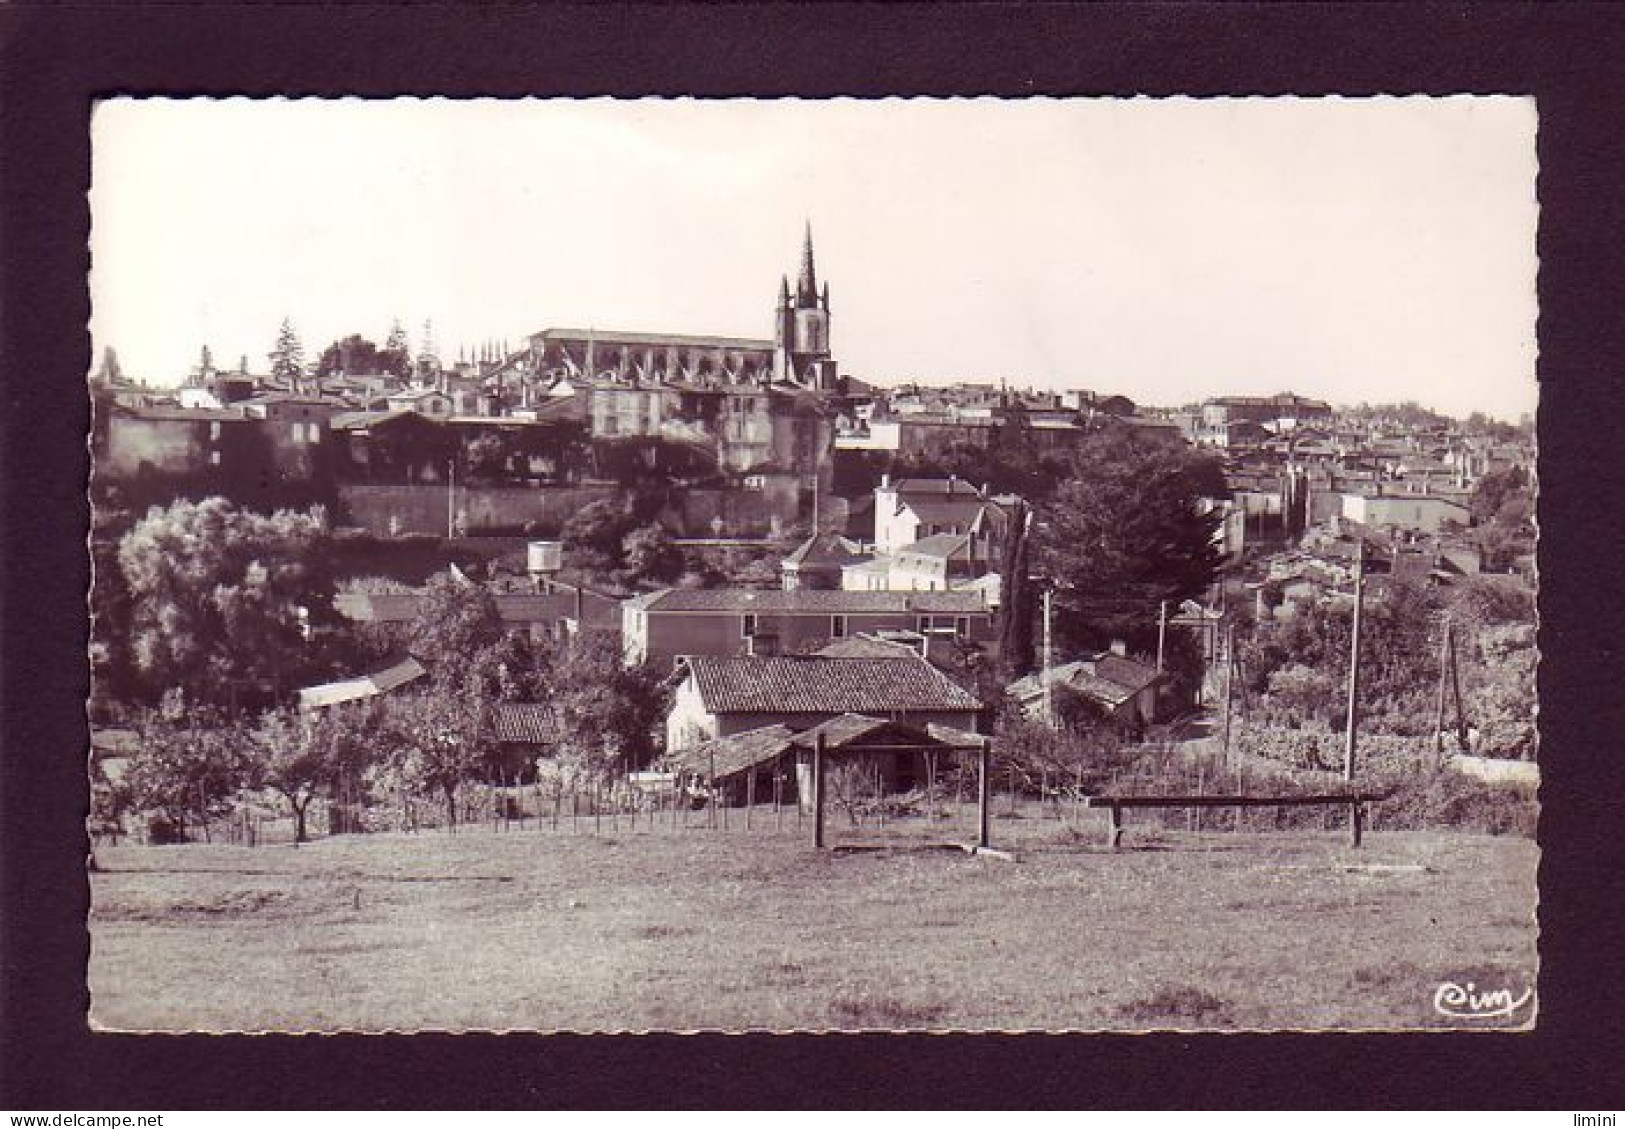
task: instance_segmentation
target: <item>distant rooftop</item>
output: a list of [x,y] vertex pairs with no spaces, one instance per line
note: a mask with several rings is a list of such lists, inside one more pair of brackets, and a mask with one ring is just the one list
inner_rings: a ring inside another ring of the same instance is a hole
[[776,345],[772,340],[718,336],[649,332],[568,328],[549,328],[532,335],[532,340],[580,342],[585,344],[589,339],[595,344],[656,346],[666,345],[700,348],[716,348],[771,352]]
[[666,612],[729,612],[775,614],[854,614],[877,613],[964,614],[985,613],[988,609],[980,594],[975,592],[923,592],[861,591],[717,589],[668,589],[627,601],[648,610]]

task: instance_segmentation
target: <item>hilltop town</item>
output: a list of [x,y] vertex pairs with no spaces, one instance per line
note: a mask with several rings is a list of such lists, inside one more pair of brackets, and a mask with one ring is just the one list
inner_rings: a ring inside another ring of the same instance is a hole
[[[1347,662],[1325,652],[1371,575],[1372,600],[1399,584],[1424,620],[1393,626],[1420,649],[1376,680],[1444,682],[1438,627],[1462,599],[1495,605],[1490,624],[1533,622],[1532,440],[1527,426],[1445,418],[1415,405],[1342,407],[1288,392],[1158,408],[1116,391],[1038,390],[1001,381],[883,381],[843,373],[834,350],[830,283],[819,279],[810,227],[797,271],[779,280],[769,339],[555,327],[440,358],[430,328],[415,354],[397,325],[382,348],[355,334],[310,361],[286,322],[264,372],[216,367],[207,349],[178,386],[155,388],[123,379],[112,356],[93,379],[97,581],[92,712],[112,779],[140,761],[141,727],[286,709],[311,716],[411,697],[515,639],[549,654],[552,681],[513,673],[542,660],[509,652],[471,695],[470,743],[505,751],[492,762],[471,754],[442,786],[455,823],[459,788],[534,781],[571,726],[596,726],[592,704],[561,713],[563,651],[598,649],[578,680],[613,679],[616,665],[643,678],[604,710],[623,712],[584,770],[624,786],[629,774],[699,781],[713,800],[734,796],[813,728],[849,716],[959,734],[960,745],[1032,724],[1138,741],[1223,710],[1247,703],[1294,767],[1327,767],[1346,721],[1335,707]],[[143,808],[175,829],[227,816],[249,777],[175,792],[137,772],[107,822],[117,832]],[[1126,551],[1100,543],[1147,505],[1132,481],[1099,487],[1123,471],[1178,480],[1156,548],[1112,574],[1084,561]],[[213,598],[138,574],[181,568],[181,548],[255,514],[258,550],[223,550]],[[1473,718],[1456,690],[1460,752],[1528,759],[1533,725]],[[367,764],[311,769],[295,806],[303,837],[306,802],[320,795],[337,811],[368,803]],[[1439,742],[1445,715],[1394,699],[1384,707],[1389,733]],[[250,626],[285,641],[248,661],[232,654],[232,633]],[[1459,639],[1475,693],[1496,661],[1475,639]],[[285,553],[295,582],[252,589],[252,570]],[[876,788],[907,791],[920,773],[901,756]],[[177,623],[197,634],[193,656],[163,658]],[[444,626],[475,621],[477,640],[446,644]],[[1078,515],[1103,497],[1121,508],[1086,520]],[[1499,642],[1532,664],[1532,638]],[[1056,546],[1060,528],[1099,542]],[[218,593],[242,588],[240,613]]]

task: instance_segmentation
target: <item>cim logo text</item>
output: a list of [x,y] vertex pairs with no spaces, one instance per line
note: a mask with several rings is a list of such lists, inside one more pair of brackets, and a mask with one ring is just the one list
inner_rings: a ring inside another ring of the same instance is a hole
[[[1534,988],[1526,988],[1521,995],[1515,996],[1511,989],[1503,988],[1483,990],[1470,981],[1463,985],[1448,980],[1439,985],[1433,996],[1433,1006],[1436,1012],[1447,1017],[1482,1019],[1511,1017],[1531,1000]],[[1613,1122],[1609,1121],[1596,1124],[1612,1126]]]

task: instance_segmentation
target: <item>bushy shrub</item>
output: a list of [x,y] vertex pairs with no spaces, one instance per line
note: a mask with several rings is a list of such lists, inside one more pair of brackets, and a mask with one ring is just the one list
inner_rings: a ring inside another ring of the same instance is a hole
[[1447,770],[1391,778],[1388,783],[1395,791],[1377,807],[1381,826],[1393,829],[1446,829],[1497,835],[1535,836],[1539,808],[1533,796],[1519,788],[1490,784]]

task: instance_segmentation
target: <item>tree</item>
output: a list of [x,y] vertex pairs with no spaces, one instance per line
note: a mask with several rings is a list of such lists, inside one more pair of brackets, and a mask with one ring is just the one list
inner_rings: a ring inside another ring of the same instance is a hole
[[291,387],[295,387],[303,380],[305,373],[305,363],[303,347],[290,318],[284,318],[278,333],[275,345],[269,356],[271,363],[271,375],[279,380],[288,382]]
[[403,380],[410,376],[412,369],[412,362],[407,332],[397,319],[392,325],[378,358],[381,372],[391,374]]
[[480,655],[501,642],[504,632],[493,594],[483,584],[442,572],[431,579],[417,616],[409,627],[406,644],[411,654],[427,663],[436,676],[467,668]]
[[317,363],[316,372],[317,377],[376,374],[386,371],[384,354],[373,342],[357,334],[351,334],[330,344],[322,353]]
[[254,785],[272,788],[284,797],[295,816],[295,843],[308,842],[307,813],[311,800],[347,773],[359,773],[370,755],[370,711],[341,704],[311,715],[292,708],[268,710],[246,734],[253,757],[251,776]]
[[445,807],[446,826],[453,831],[457,825],[457,800],[460,787],[472,777],[489,752],[490,739],[483,700],[452,678],[435,682],[426,690],[386,701],[381,740],[394,775],[404,789],[417,796],[439,798]]
[[503,437],[495,432],[487,432],[477,436],[466,445],[465,458],[469,473],[474,477],[492,480],[499,480],[505,477],[508,471],[508,449]]
[[1488,756],[1515,759],[1534,759],[1538,742],[1535,719],[1536,691],[1535,670],[1538,653],[1534,643],[1534,624],[1502,624],[1484,628],[1477,637],[1467,669],[1463,671],[1468,720],[1479,732],[1478,750]]
[[682,552],[673,542],[663,526],[657,523],[650,523],[632,530],[624,536],[621,546],[629,581],[672,581],[682,572],[684,562]]
[[1487,473],[1478,480],[1469,499],[1469,508],[1474,522],[1485,522],[1495,517],[1509,497],[1519,492],[1527,492],[1528,484],[1527,475],[1521,467],[1515,466]]
[[1019,677],[1034,670],[1034,598],[1030,570],[1031,513],[1025,502],[1019,501],[1012,508],[1007,525],[1002,554],[1000,627],[1000,660],[1010,678]]
[[636,521],[625,505],[605,498],[590,503],[571,515],[561,530],[561,537],[574,559],[570,563],[578,567],[607,571],[621,567],[623,563],[623,540],[636,526]]
[[326,515],[318,508],[307,514],[283,511],[267,516],[241,510],[222,498],[212,497],[199,502],[179,500],[166,509],[153,508],[120,542],[117,559],[129,593],[129,648],[137,669],[151,688],[178,687],[192,701],[219,694],[223,684],[247,685],[254,692],[283,688],[321,666],[321,656],[306,640],[312,629],[333,622],[331,581],[325,570]]
[[190,704],[178,689],[166,693],[160,707],[144,715],[137,726],[140,737],[121,786],[127,796],[129,808],[159,817],[162,822],[151,830],[158,837],[184,838],[189,827],[201,827],[206,838],[208,821],[229,812],[232,800],[251,778],[239,732],[212,707]]
[[1054,630],[1065,644],[1095,649],[1119,638],[1142,651],[1153,648],[1160,605],[1201,597],[1216,577],[1222,557],[1214,539],[1221,515],[1200,510],[1198,499],[1224,493],[1222,476],[1213,460],[1172,444],[1140,439],[1121,427],[1098,430],[1074,453],[1067,478],[1041,508],[1034,546],[1037,570],[1056,586]]
[[555,732],[561,734],[557,753],[577,763],[589,775],[606,776],[647,764],[655,752],[654,732],[664,715],[666,689],[662,678],[648,666],[626,667],[619,644],[614,635],[588,631],[556,642],[540,657],[544,668],[539,699],[549,704]]

